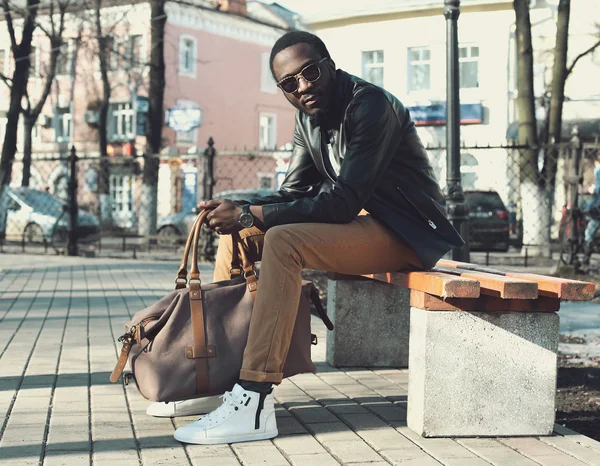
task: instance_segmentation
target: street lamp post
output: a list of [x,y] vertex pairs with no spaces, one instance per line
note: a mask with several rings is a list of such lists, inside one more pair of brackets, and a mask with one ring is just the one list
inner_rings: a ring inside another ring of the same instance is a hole
[[[214,141],[211,136],[208,141],[208,147],[204,150],[205,159],[204,182],[204,192],[205,200],[211,200],[213,195],[213,188],[215,183],[214,176],[214,158],[215,156]],[[207,232],[207,237],[204,249],[204,258],[209,261],[214,261],[215,253],[213,242],[213,231],[209,228]]]
[[460,12],[460,0],[444,0],[444,15],[446,19],[446,65],[447,73],[446,122],[447,178],[446,187],[447,211],[448,217],[455,228],[462,236],[466,243],[462,248],[452,250],[452,260],[469,262],[468,225],[468,218],[464,195],[461,183],[460,162],[460,108],[459,85],[458,46],[458,19]]

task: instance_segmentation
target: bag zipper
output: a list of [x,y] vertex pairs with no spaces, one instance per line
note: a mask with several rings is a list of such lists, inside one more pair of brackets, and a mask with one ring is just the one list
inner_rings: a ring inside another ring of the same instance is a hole
[[437,229],[437,225],[430,219],[421,212],[414,203],[405,193],[399,186],[396,186],[396,189],[404,196],[417,212],[429,225],[433,230]]

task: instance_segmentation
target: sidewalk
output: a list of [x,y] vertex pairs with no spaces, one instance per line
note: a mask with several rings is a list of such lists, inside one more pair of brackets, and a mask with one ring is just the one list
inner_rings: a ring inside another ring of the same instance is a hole
[[[0,253],[0,465],[203,465],[283,465],[394,464],[423,466],[436,465],[476,466],[481,465],[600,465],[600,443],[557,425],[553,437],[485,439],[423,439],[406,427],[408,370],[355,368],[341,371],[324,363],[326,330],[319,320],[312,323],[320,344],[314,348],[313,359],[318,364],[318,373],[294,376],[275,389],[280,435],[274,440],[232,445],[209,446],[183,445],[173,439],[173,430],[194,418],[158,419],[144,415],[148,403],[138,393],[134,385],[110,384],[108,378],[117,358],[117,337],[123,333],[123,324],[137,311],[157,300],[173,287],[177,263],[141,261],[7,255]],[[210,266],[203,266],[202,279],[210,282],[212,272]]]

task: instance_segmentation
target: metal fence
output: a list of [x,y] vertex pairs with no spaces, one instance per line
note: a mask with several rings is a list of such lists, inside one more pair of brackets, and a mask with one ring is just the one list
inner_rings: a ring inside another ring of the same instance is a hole
[[[214,197],[249,198],[277,188],[286,170],[290,155],[290,151],[214,151],[210,140],[206,150],[170,157],[160,157],[157,184],[145,186],[143,176],[144,156],[115,156],[100,160],[97,156],[73,153],[47,157],[33,157],[29,187],[21,188],[23,167],[20,161],[14,162],[12,183],[0,199],[0,231],[2,251],[137,257],[141,254],[172,258],[176,257],[195,216],[197,201]],[[538,147],[520,146],[512,144],[461,147],[461,177],[469,212],[469,242],[473,261],[506,263],[508,256],[520,264],[540,255],[550,258],[560,253],[572,205],[585,206],[595,186],[594,162],[600,151],[600,142],[582,143],[575,137],[571,142]],[[444,188],[446,178],[446,150],[442,147],[427,147],[435,174]],[[534,150],[539,161],[536,177],[532,183],[522,176],[524,154]],[[209,260],[212,255],[212,239],[205,235],[203,248]],[[552,171],[543,170],[544,160],[556,169]],[[590,221],[583,215],[580,224]]]

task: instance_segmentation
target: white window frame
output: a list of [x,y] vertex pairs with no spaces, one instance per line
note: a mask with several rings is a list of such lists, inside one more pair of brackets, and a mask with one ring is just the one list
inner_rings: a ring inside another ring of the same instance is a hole
[[55,129],[55,142],[62,143],[71,141],[72,135],[72,116],[68,108],[59,108],[56,116]]
[[[197,71],[197,39],[192,36],[183,34],[179,38],[179,54],[178,52],[179,61],[178,65],[179,75],[184,76],[191,77],[195,78]],[[188,41],[191,43],[191,50],[192,54],[191,59],[191,68],[185,68],[185,62],[187,59],[186,55],[186,50],[184,50],[184,47]]]
[[3,144],[6,131],[7,121],[8,123],[8,118],[6,117],[1,117],[0,120],[0,144]]
[[[275,150],[277,141],[277,116],[275,113],[261,112],[259,115],[259,150]],[[268,141],[264,141],[263,136],[263,118],[268,118],[272,123],[272,128],[269,135],[270,136]]]
[[[111,141],[132,141],[135,137],[135,130],[134,111],[131,100],[122,102],[111,102],[109,105],[109,123],[108,128],[109,132],[108,139]],[[125,125],[125,132],[121,131],[122,125]]]
[[[127,64],[130,68],[134,69],[138,67],[143,66],[146,60],[145,49],[145,39],[144,34],[141,33],[137,34],[131,34],[127,41]],[[133,38],[138,36],[140,40],[139,53],[137,57],[134,57],[133,50]]]
[[[383,49],[379,49],[377,50],[368,50],[362,51],[361,55],[362,61],[362,78],[378,86],[383,87],[385,82],[385,54]],[[382,68],[382,83],[373,83],[368,77],[368,70],[378,68]],[[369,53],[373,55],[378,52],[380,53],[383,61],[376,63],[372,63],[368,64],[366,59]]]
[[[459,76],[461,76],[460,71],[462,63],[473,63],[473,62],[477,64],[477,82],[476,86],[463,86],[462,80],[459,78],[460,89],[479,89],[479,74],[480,46],[473,44],[465,44],[459,46]],[[463,48],[467,50],[467,56],[462,58],[460,56],[460,52]],[[472,57],[473,48],[477,48],[477,57]]]
[[1,73],[5,76],[9,75],[8,74],[8,65],[10,57],[10,49],[4,48],[0,48],[0,51],[3,52],[4,56],[3,60],[2,67],[0,67],[0,73]]
[[[41,78],[40,57],[40,47],[38,43],[31,44],[34,49],[33,54],[30,54],[30,78]],[[34,67],[31,69],[31,65]]]
[[[418,46],[416,47],[409,47],[407,51],[407,64],[408,68],[407,85],[409,93],[420,93],[427,92],[431,91],[432,87],[432,77],[431,73],[432,63],[431,55],[432,49],[428,46]],[[412,66],[429,66],[429,87],[416,89],[414,87],[414,83],[412,83]],[[413,60],[411,56],[412,52],[417,50],[421,52],[427,50],[429,53],[429,59],[423,59],[421,56],[418,60]]]
[[277,93],[278,88],[275,80],[272,75],[270,68],[270,52],[261,53],[261,67],[260,84],[260,88],[261,92],[274,94]]
[[132,213],[134,209],[133,187],[134,181],[132,174],[116,173],[109,175],[109,195],[111,203],[111,211],[115,214],[119,215]]
[[42,131],[42,126],[37,123],[33,126],[32,131],[32,142],[37,143],[43,142],[42,141],[41,135]]

